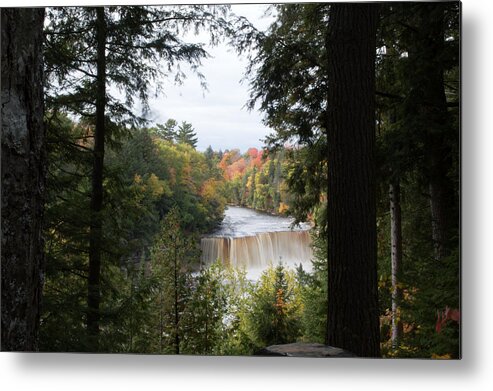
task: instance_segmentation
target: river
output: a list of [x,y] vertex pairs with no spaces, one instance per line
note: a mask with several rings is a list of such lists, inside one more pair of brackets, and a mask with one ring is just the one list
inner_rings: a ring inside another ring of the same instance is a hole
[[270,265],[276,265],[281,262],[288,267],[293,267],[301,263],[306,271],[311,270],[312,251],[310,245],[309,225],[305,224],[291,229],[293,219],[261,213],[243,207],[228,206],[225,212],[225,218],[217,231],[201,240],[202,257],[203,264],[209,264],[220,258],[224,264],[245,269],[249,279],[257,279],[262,271]]

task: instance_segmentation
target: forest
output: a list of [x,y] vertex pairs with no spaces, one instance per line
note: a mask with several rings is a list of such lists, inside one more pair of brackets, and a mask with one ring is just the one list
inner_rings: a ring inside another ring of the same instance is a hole
[[[295,3],[270,5],[275,20],[265,32],[226,5],[1,8],[2,176],[1,351],[84,352],[220,355],[255,355],[267,346],[294,343],[317,343],[338,347],[360,357],[457,359],[461,357],[460,227],[460,2],[412,3]],[[144,114],[153,93],[161,93],[165,79],[185,83],[185,68],[201,78],[201,61],[209,55],[203,46],[187,39],[194,31],[208,34],[212,45],[226,44],[250,63],[244,72],[251,92],[246,108],[260,111],[271,133],[265,137],[263,148],[199,149],[193,111],[184,122],[171,118],[155,124]],[[201,240],[217,230],[232,205],[310,225],[311,269],[293,268],[275,260],[256,280],[248,277],[247,271],[220,258],[206,265],[201,259]]]

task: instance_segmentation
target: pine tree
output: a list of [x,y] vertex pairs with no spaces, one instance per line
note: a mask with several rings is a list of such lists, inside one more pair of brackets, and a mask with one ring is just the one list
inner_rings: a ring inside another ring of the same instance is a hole
[[193,292],[187,306],[183,319],[184,336],[182,352],[190,354],[202,354],[207,355],[219,353],[221,344],[223,342],[225,329],[224,322],[224,317],[226,314],[226,293],[223,285],[225,276],[221,260],[201,270],[194,280]]
[[[406,106],[406,116],[402,120],[410,120],[411,115],[415,115],[414,121],[420,124],[421,140],[424,144],[424,160],[426,168],[423,172],[428,185],[432,228],[432,237],[437,261],[449,255],[453,247],[452,232],[457,232],[459,225],[457,203],[457,192],[453,192],[453,183],[449,178],[448,172],[456,155],[451,152],[457,149],[459,138],[459,128],[453,125],[453,117],[449,112],[444,77],[451,60],[455,59],[454,64],[458,61],[459,52],[455,39],[447,43],[445,34],[446,28],[446,13],[453,13],[458,4],[431,4],[415,8],[415,29],[408,32],[408,60],[407,84],[410,88]],[[458,23],[453,18],[451,23]]]
[[156,132],[159,137],[170,142],[172,142],[176,140],[177,136],[176,125],[177,127],[177,121],[173,119],[168,119],[164,125],[160,124],[156,125],[157,130]]
[[[166,75],[165,68],[153,65],[161,60],[167,62],[170,70],[176,69],[175,79],[180,80],[185,76],[175,65],[180,62],[187,62],[195,70],[206,53],[200,45],[183,43],[178,37],[179,31],[191,28],[211,27],[210,31],[214,41],[217,30],[226,27],[226,22],[216,14],[214,8],[186,7],[109,7],[90,8],[68,7],[48,10],[48,21],[46,29],[45,55],[47,72],[48,100],[50,107],[56,110],[63,109],[86,120],[92,127],[93,142],[90,146],[93,154],[89,234],[89,264],[87,302],[87,330],[93,341],[94,350],[98,350],[98,339],[100,318],[102,253],[104,241],[103,215],[105,206],[103,182],[105,175],[104,168],[105,144],[114,145],[127,131],[129,126],[144,122],[131,111],[135,96],[140,99],[145,109],[151,83],[158,84]],[[123,102],[109,94],[109,84],[119,88],[124,94]]]
[[151,265],[153,276],[159,279],[160,283],[157,289],[157,301],[159,317],[159,344],[161,353],[169,353],[180,354],[181,345],[184,334],[184,328],[182,316],[190,299],[190,275],[193,265],[198,263],[192,238],[183,231],[179,208],[174,207],[165,217],[162,223],[162,227],[152,251],[151,260]]
[[191,124],[185,121],[183,121],[181,125],[178,128],[176,135],[176,142],[179,143],[187,144],[193,147],[194,148],[196,148],[197,142],[198,140],[195,133],[194,129]]
[[252,293],[252,306],[250,314],[248,316],[248,321],[252,339],[257,348],[263,347],[275,344],[281,344],[295,342],[301,331],[300,304],[295,294],[296,284],[296,280],[293,272],[286,270],[282,263],[264,271],[260,279]]
[[[388,200],[378,219],[391,235],[380,235],[392,244],[380,243],[382,283],[387,272],[392,275],[392,307],[393,325],[398,327],[397,314],[408,330],[419,326],[419,334],[412,331],[403,334],[394,326],[391,341],[394,355],[430,355],[436,352],[457,354],[457,338],[451,335],[447,344],[435,335],[433,320],[430,314],[446,306],[458,306],[457,242],[458,236],[458,123],[457,96],[458,72],[458,28],[459,12],[458,3],[449,2],[438,5],[422,4],[400,4],[383,8],[384,15],[378,47],[385,48],[379,55],[377,66],[378,129],[379,161],[382,198],[391,191],[390,222],[386,216]],[[381,289],[383,302],[388,301],[384,282]],[[398,223],[398,210],[402,208],[401,228]],[[399,230],[404,246],[399,246]],[[385,263],[392,261],[391,271]],[[391,254],[390,258],[382,254]]]

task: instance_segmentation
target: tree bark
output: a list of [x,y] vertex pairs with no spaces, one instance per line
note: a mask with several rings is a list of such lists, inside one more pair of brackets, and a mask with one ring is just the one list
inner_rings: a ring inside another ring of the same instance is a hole
[[413,93],[413,100],[418,105],[417,112],[421,117],[424,135],[424,141],[426,173],[430,198],[430,208],[432,227],[432,239],[437,262],[449,254],[450,245],[449,240],[451,229],[457,232],[458,224],[458,216],[453,222],[453,187],[447,175],[451,165],[450,155],[451,155],[448,139],[454,136],[450,132],[450,127],[444,81],[444,66],[443,61],[437,61],[437,57],[444,52],[444,8],[442,4],[429,4],[417,8],[418,24],[414,34],[409,56],[416,64],[414,74],[410,76],[415,87]]
[[1,12],[1,112],[2,124],[1,191],[2,201],[1,310],[1,351],[35,351],[37,347],[44,260],[42,230],[43,202],[45,187],[45,145],[43,119],[43,75],[42,52],[44,9],[3,8]]
[[87,331],[92,340],[93,347],[97,350],[99,345],[98,340],[100,317],[100,303],[101,299],[100,286],[102,238],[102,223],[103,195],[103,183],[105,127],[106,87],[106,24],[104,7],[98,7],[96,11],[97,68],[96,91],[96,116],[93,157],[91,201],[91,219],[89,237],[89,262],[88,285],[88,295],[87,302],[88,306],[87,321]]
[[[423,19],[424,29],[432,32],[425,35],[424,46],[420,48],[426,62],[426,66],[424,70],[428,76],[428,82],[425,87],[422,110],[429,119],[430,130],[428,129],[426,146],[429,181],[430,205],[432,224],[432,236],[435,252],[435,259],[439,260],[448,254],[447,232],[449,227],[448,216],[450,212],[447,194],[447,174],[449,167],[447,163],[446,134],[438,129],[448,122],[447,104],[444,87],[443,70],[436,65],[435,55],[443,51],[444,34],[443,17],[430,19],[428,12]],[[429,48],[435,48],[432,53]]]
[[402,297],[402,233],[400,197],[400,185],[398,180],[395,181],[389,185],[390,210],[391,228],[391,269],[392,291],[392,335],[391,340],[393,349],[398,347],[403,334],[403,328],[400,316]]
[[378,296],[377,287],[376,209],[375,182],[375,64],[378,6],[374,4],[346,4],[338,3],[331,6],[327,36],[328,76],[327,130],[328,134],[328,282],[327,343],[350,351],[358,356],[369,357],[380,356]]

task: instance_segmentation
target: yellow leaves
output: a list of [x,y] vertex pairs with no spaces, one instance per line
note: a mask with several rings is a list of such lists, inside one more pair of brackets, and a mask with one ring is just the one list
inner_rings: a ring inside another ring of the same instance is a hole
[[289,209],[288,205],[282,202],[280,202],[278,212],[279,214],[283,214],[286,213]]
[[165,193],[164,182],[160,180],[159,179],[154,173],[151,173],[151,174],[147,181],[147,185],[153,197],[157,198]]
[[220,184],[219,182],[212,178],[204,182],[200,192],[201,196],[208,200],[210,200],[216,198],[217,189]]
[[433,353],[431,356],[432,359],[451,359],[451,355],[449,354],[440,355]]
[[387,288],[387,285],[389,285],[389,277],[385,275],[381,274],[379,277],[378,284],[378,288],[381,289]]
[[147,193],[151,195],[152,198],[157,198],[163,195],[171,195],[171,191],[168,185],[156,175],[152,172],[147,179],[142,178],[139,174],[134,174],[134,186],[138,189],[141,194]]
[[401,343],[398,349],[392,349],[391,344],[391,339],[381,344],[382,351],[385,351],[384,356],[385,358],[413,357],[417,354],[418,350],[417,348]]
[[413,301],[415,296],[418,291],[419,290],[415,287],[410,287],[408,288],[403,290],[403,300],[408,301]]

